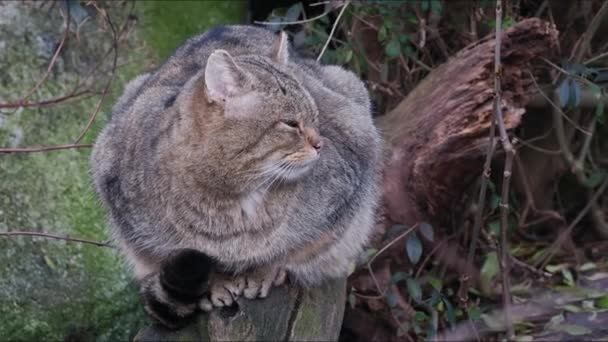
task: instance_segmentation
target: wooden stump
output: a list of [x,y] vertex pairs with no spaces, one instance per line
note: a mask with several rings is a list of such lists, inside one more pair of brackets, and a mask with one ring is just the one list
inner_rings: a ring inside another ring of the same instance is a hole
[[[483,159],[488,143],[488,133],[493,113],[494,89],[494,34],[483,39],[465,48],[433,71],[395,108],[376,121],[387,142],[389,158],[385,171],[384,194],[389,216],[392,221],[410,225],[422,220],[441,221],[454,203],[459,203],[466,188],[468,179],[477,179],[482,170]],[[556,49],[558,32],[553,25],[536,18],[524,20],[505,30],[502,36],[502,106],[505,124],[508,129],[518,126],[526,104],[534,90],[532,80],[524,71],[531,60],[539,56],[548,56]]]
[[196,322],[178,331],[169,331],[159,326],[152,326],[142,329],[135,338],[135,341],[337,341],[341,327],[346,297],[345,279],[328,282],[324,286],[308,289],[303,289],[290,286],[284,286],[273,289],[267,298],[255,300],[238,299],[239,307],[215,310],[208,314],[201,314]]

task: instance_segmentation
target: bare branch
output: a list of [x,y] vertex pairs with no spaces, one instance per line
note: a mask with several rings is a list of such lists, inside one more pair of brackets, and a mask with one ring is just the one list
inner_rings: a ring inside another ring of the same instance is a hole
[[75,238],[68,236],[64,236],[47,233],[41,232],[16,231],[15,231],[9,232],[0,232],[0,236],[4,237],[25,236],[41,237],[51,239],[62,240],[71,242],[75,242],[87,244],[91,244],[99,247],[103,247],[116,248],[116,246],[106,242],[101,242],[83,239],[79,238]]
[[344,4],[335,21],[329,35],[327,40],[320,53],[318,57],[317,56],[317,61],[320,61],[332,38],[338,25],[343,14],[350,3],[350,0]]

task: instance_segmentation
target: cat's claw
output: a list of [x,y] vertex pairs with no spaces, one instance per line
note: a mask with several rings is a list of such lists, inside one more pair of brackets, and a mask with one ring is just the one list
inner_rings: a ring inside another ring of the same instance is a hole
[[286,277],[286,273],[284,269],[279,267],[275,267],[266,272],[256,272],[245,277],[246,285],[243,292],[244,296],[249,299],[260,298],[264,298],[268,296],[270,289],[274,286],[282,285],[285,281]]

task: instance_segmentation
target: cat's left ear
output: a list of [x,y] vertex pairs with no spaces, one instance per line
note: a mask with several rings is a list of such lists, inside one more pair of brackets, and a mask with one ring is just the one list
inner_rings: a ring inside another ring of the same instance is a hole
[[272,59],[282,65],[287,65],[289,60],[289,56],[288,47],[289,46],[288,35],[282,30],[279,35],[275,41],[272,48]]
[[216,50],[209,56],[205,70],[205,83],[208,97],[212,101],[221,102],[225,101],[229,98],[237,96],[245,93],[249,80],[248,74],[238,66],[230,54],[224,50]]

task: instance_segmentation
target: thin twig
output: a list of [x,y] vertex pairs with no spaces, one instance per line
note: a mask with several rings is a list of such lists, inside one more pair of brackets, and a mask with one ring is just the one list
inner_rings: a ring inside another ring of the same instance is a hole
[[67,144],[63,145],[43,146],[24,147],[6,148],[0,148],[0,154],[22,153],[43,152],[56,150],[60,150],[82,148],[89,148],[93,146],[93,144]]
[[117,247],[107,242],[101,242],[83,239],[79,238],[75,238],[68,236],[64,236],[47,233],[41,232],[14,231],[9,232],[0,232],[0,236],[6,237],[23,236],[31,236],[47,238],[51,239],[62,240],[72,242],[76,242],[80,243],[91,244],[100,247],[104,247],[115,248]]
[[585,55],[589,49],[591,41],[599,27],[601,23],[605,18],[608,13],[608,2],[604,1],[602,5],[595,15],[588,26],[587,29],[579,39],[579,42],[577,42],[577,49],[572,52],[571,59],[574,63],[580,63]]
[[593,208],[596,203],[597,199],[602,195],[608,185],[608,180],[607,178],[592,196],[586,205],[570,224],[560,235],[550,248],[543,260],[536,265],[543,270],[547,264],[558,249],[572,230],[587,213],[587,212]]
[[512,165],[515,150],[512,145],[507,133],[503,118],[501,97],[502,93],[501,86],[502,73],[501,62],[502,11],[502,0],[496,0],[496,23],[495,46],[495,96],[494,107],[495,119],[497,124],[501,142],[506,155],[504,169],[500,208],[500,229],[501,233],[500,248],[500,266],[502,278],[502,285],[503,303],[505,315],[505,324],[507,331],[507,340],[513,339],[515,335],[510,312],[511,305],[510,284],[510,267],[508,238],[507,234],[508,228],[509,200],[509,193]]
[[65,28],[64,33],[60,42],[47,68],[45,73],[41,79],[24,95],[16,102],[20,103],[24,103],[47,79],[56,63],[57,59],[63,48],[67,40],[69,35],[70,21],[70,11],[69,6],[66,6],[67,15],[65,21]]
[[88,90],[83,91],[66,95],[46,100],[34,102],[18,102],[4,103],[0,103],[0,109],[5,108],[14,108],[37,107],[43,107],[56,104],[64,101],[76,98],[85,96],[85,98],[95,95],[92,91]]
[[78,144],[83,138],[94,122],[103,102],[116,75],[116,70],[118,55],[118,38],[117,33],[111,20],[108,14],[104,12],[105,17],[108,24],[112,32],[114,53],[112,71],[109,79],[95,108],[94,112],[91,114],[87,123],[73,143]]
[[254,21],[255,24],[270,25],[291,25],[302,24],[315,21],[326,16],[333,11],[329,10],[317,16],[306,19],[291,21],[274,22],[260,21]]
[[374,255],[367,263],[367,267],[377,289],[382,296],[386,295],[385,294],[386,290],[382,290],[376,277],[375,276],[372,266],[373,261],[381,254],[389,248],[398,241],[409,234],[419,226],[419,223],[416,223],[404,232],[395,238],[387,244]]
[[318,57],[317,58],[317,63],[321,59],[331,40],[339,23],[340,20],[346,9],[350,3],[350,0],[344,4],[335,21],[333,25],[327,40],[320,53]]

